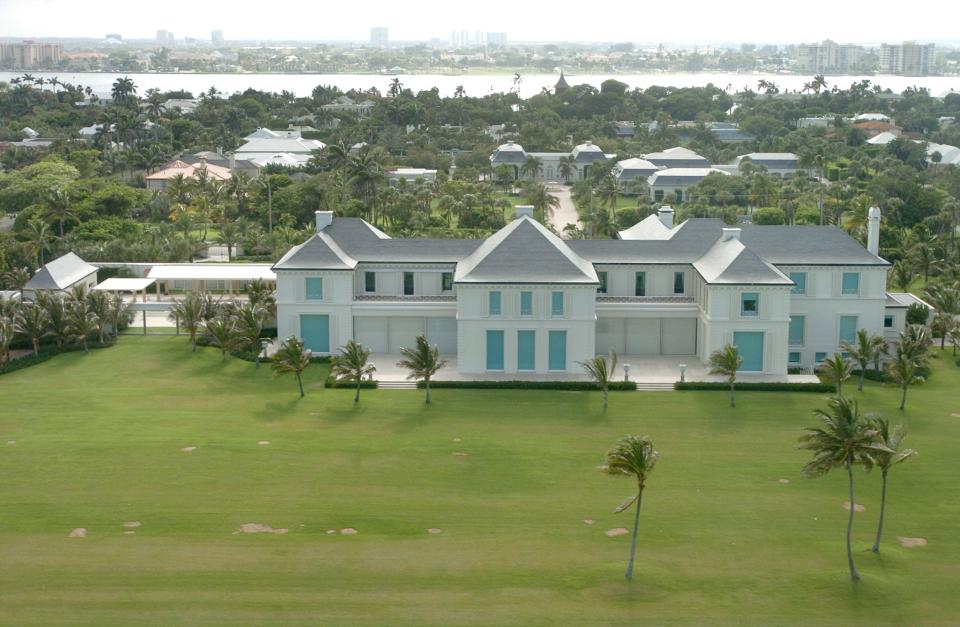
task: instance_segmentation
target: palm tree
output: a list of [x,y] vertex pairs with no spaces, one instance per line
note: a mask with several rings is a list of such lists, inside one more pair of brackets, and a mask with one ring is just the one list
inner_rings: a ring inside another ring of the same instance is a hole
[[877,432],[878,438],[884,449],[876,453],[876,465],[880,468],[882,477],[882,484],[880,514],[875,542],[872,548],[873,553],[879,552],[884,520],[888,474],[891,468],[917,454],[915,450],[908,448],[901,448],[906,435],[906,428],[904,424],[899,424],[891,430],[891,426],[888,420],[877,416],[873,422],[874,428]]
[[301,398],[305,396],[302,380],[302,375],[310,363],[310,358],[305,349],[303,341],[295,337],[290,337],[282,343],[272,359],[271,367],[276,375],[289,374],[294,374],[297,381]]
[[105,331],[111,320],[110,316],[111,300],[107,292],[99,290],[93,290],[86,296],[87,304],[90,310],[96,317],[96,323],[98,339],[98,343],[102,346],[105,342]]
[[557,174],[563,179],[565,183],[569,184],[570,180],[573,176],[575,171],[574,164],[574,158],[571,156],[564,156],[559,159],[557,170]]
[[267,316],[267,310],[262,303],[254,301],[252,297],[249,301],[241,305],[235,312],[235,328],[238,347],[248,350],[253,354],[256,368],[259,368],[261,348],[261,337],[265,320]]
[[842,397],[842,383],[851,377],[853,371],[853,367],[849,360],[840,353],[835,353],[832,357],[825,359],[817,368],[818,374],[829,383],[833,383],[836,387],[837,395]]
[[598,198],[609,207],[611,213],[614,214],[616,210],[617,201],[623,190],[617,178],[611,174],[607,174],[601,181],[595,192]]
[[48,335],[53,336],[58,347],[62,346],[69,338],[69,319],[66,299],[59,293],[45,290],[36,292],[35,303],[45,310],[47,315]]
[[884,337],[877,335],[872,335],[865,329],[860,329],[857,333],[856,341],[852,344],[846,341],[841,342],[840,348],[847,353],[849,359],[858,366],[860,371],[859,376],[858,391],[863,391],[866,369],[871,364],[877,365],[880,358],[887,352],[887,343]]
[[80,343],[85,353],[89,353],[88,346],[88,337],[98,331],[98,322],[96,314],[89,307],[85,299],[79,300],[71,300],[68,311],[69,329],[70,335]]
[[737,372],[740,368],[742,364],[742,358],[737,347],[733,345],[727,344],[721,349],[713,352],[710,356],[709,362],[711,367],[710,374],[726,376],[730,389],[730,399],[731,407],[736,407],[735,394],[735,384]]
[[274,317],[276,314],[276,299],[275,292],[260,279],[254,279],[247,285],[245,289],[249,302],[253,305],[263,308],[266,317]]
[[15,332],[15,327],[13,321],[9,318],[4,316],[0,316],[0,367],[8,364],[10,360],[9,349],[11,343],[12,343]]
[[799,448],[813,451],[814,458],[804,466],[803,471],[809,477],[819,477],[838,467],[844,467],[848,473],[849,491],[849,514],[846,533],[846,548],[851,579],[856,582],[860,579],[853,560],[851,544],[851,535],[856,503],[854,493],[853,466],[859,463],[869,470],[875,464],[875,455],[884,449],[878,442],[877,433],[872,424],[872,417],[860,415],[857,401],[838,396],[828,400],[828,411],[814,409],[814,415],[821,421],[821,426],[806,428],[806,434],[799,439]]
[[642,496],[646,480],[653,470],[659,457],[659,453],[655,450],[651,441],[647,436],[640,437],[629,435],[621,439],[606,455],[606,463],[599,468],[604,472],[611,475],[633,477],[637,482],[637,493],[619,506],[614,512],[618,513],[624,511],[635,502],[636,506],[629,559],[625,577],[628,581],[632,581]]
[[918,384],[924,381],[921,368],[917,361],[898,347],[897,355],[892,360],[887,363],[887,368],[886,373],[889,381],[894,384],[900,386],[902,393],[899,408],[902,412],[905,408],[908,388],[912,385]]
[[957,319],[953,313],[946,312],[938,309],[931,320],[930,328],[933,333],[940,338],[940,347],[942,351],[945,347],[948,335],[957,327]]
[[922,325],[913,324],[906,327],[900,331],[897,349],[898,354],[904,354],[921,366],[925,365],[929,355],[929,349],[932,344],[932,339],[926,328]]
[[189,332],[192,348],[192,352],[196,352],[196,342],[197,334],[204,317],[204,299],[196,292],[189,292],[181,299],[175,299],[171,306],[169,317],[185,328]]
[[49,249],[52,238],[47,224],[38,218],[35,218],[28,221],[26,232],[27,241],[29,246],[37,256],[39,261],[39,267],[45,265],[45,260],[44,251]]
[[960,324],[949,331],[949,339],[951,343],[952,349],[952,353],[955,357],[957,353],[957,348],[960,347]]
[[534,208],[536,214],[540,216],[546,221],[560,205],[559,199],[548,191],[545,185],[538,183],[531,183],[526,186],[525,193],[525,198]]
[[396,363],[399,367],[409,370],[408,379],[421,379],[425,381],[426,403],[431,404],[430,387],[430,380],[438,371],[446,365],[446,360],[441,358],[437,345],[431,346],[424,334],[416,337],[416,346],[412,348],[400,348],[402,358]]
[[124,324],[129,324],[133,314],[128,303],[118,294],[114,294],[109,301],[109,307],[107,313],[107,317],[111,328],[111,332],[114,338],[117,338],[120,326]]
[[232,261],[232,252],[234,248],[240,241],[240,235],[239,228],[236,223],[231,222],[220,225],[220,232],[216,239],[217,243],[226,246],[228,255],[228,261]]
[[3,280],[7,287],[15,290],[19,290],[20,294],[20,301],[23,302],[24,298],[24,290],[25,286],[29,281],[32,275],[28,267],[16,267],[9,270],[2,275]]
[[531,155],[526,157],[525,161],[520,165],[520,175],[533,180],[542,174],[544,166],[542,160],[535,156]]
[[592,380],[597,383],[598,387],[602,390],[604,408],[606,409],[608,405],[608,397],[609,385],[612,379],[617,363],[617,357],[615,351],[610,351],[609,360],[604,356],[596,356],[584,362],[578,362],[584,369]]
[[916,274],[908,262],[901,260],[894,263],[889,273],[890,283],[902,292],[908,292],[911,285],[916,278]]
[[49,218],[57,221],[59,226],[59,237],[64,238],[64,224],[66,220],[77,220],[76,215],[71,208],[70,198],[68,192],[59,188],[53,188],[47,195],[44,201],[45,215]]
[[356,391],[354,399],[354,403],[358,402],[360,398],[361,383],[365,377],[371,376],[376,371],[376,367],[368,362],[370,351],[352,339],[339,349],[340,355],[334,356],[331,362],[331,374],[341,380],[356,382]]
[[228,316],[222,315],[204,322],[203,327],[205,332],[220,349],[222,362],[226,360],[227,354],[236,344],[236,338],[235,325],[233,319]]
[[29,338],[31,341],[34,356],[39,355],[39,343],[41,339],[49,334],[49,318],[47,312],[42,307],[37,304],[31,303],[22,303],[15,316],[14,323],[17,332]]

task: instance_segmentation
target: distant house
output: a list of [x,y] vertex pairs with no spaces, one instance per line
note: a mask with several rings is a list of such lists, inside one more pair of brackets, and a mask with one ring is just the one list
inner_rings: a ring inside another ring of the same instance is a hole
[[432,182],[436,181],[437,169],[409,168],[395,168],[389,169],[385,172],[389,185],[393,186],[402,179],[408,182],[414,182],[420,180],[427,182]]
[[797,129],[818,128],[828,128],[834,125],[835,116],[819,116],[817,117],[805,117],[797,119]]
[[363,117],[369,114],[376,104],[374,101],[367,99],[360,102],[356,102],[348,96],[340,96],[333,102],[328,104],[322,105],[321,109],[330,112],[344,112],[351,113],[359,117]]
[[618,139],[632,139],[636,134],[636,123],[629,121],[616,121],[614,124],[614,130],[615,134]]
[[713,173],[718,173],[722,175],[730,175],[730,173],[716,168],[708,167],[697,167],[693,168],[670,168],[659,170],[648,178],[649,193],[652,200],[660,202],[669,194],[674,194],[677,203],[685,201],[688,190],[696,185]]
[[167,111],[178,111],[182,114],[192,114],[199,105],[199,100],[195,99],[167,99],[162,106]]
[[867,120],[860,122],[854,122],[853,127],[864,131],[869,137],[873,137],[881,133],[888,132],[898,136],[902,133],[902,128],[892,123],[878,120]]
[[646,181],[649,177],[660,169],[654,164],[647,160],[639,158],[633,158],[619,161],[613,168],[611,172],[623,186],[638,179]]
[[643,158],[661,168],[709,168],[711,165],[707,159],[691,150],[678,146],[660,152],[650,153],[643,156]]
[[735,124],[727,122],[712,122],[707,124],[707,128],[716,136],[718,140],[725,142],[737,142],[754,141],[755,136],[742,130]]
[[166,188],[171,180],[180,175],[188,179],[196,179],[200,171],[205,171],[208,178],[219,181],[227,181],[233,176],[229,168],[216,165],[207,162],[206,158],[201,157],[196,163],[187,163],[181,160],[175,160],[160,170],[144,177],[145,184],[148,189],[157,189],[162,190]]
[[247,160],[251,161],[268,160],[277,155],[286,154],[306,156],[308,161],[310,155],[317,150],[322,150],[326,145],[318,140],[304,139],[301,135],[299,130],[293,129],[279,131],[263,128],[259,128],[253,133],[245,137],[245,143],[235,150],[234,155],[237,160]]
[[735,166],[738,170],[742,162],[747,159],[753,164],[759,166],[764,166],[769,174],[781,177],[794,174],[799,168],[797,155],[793,153],[749,153],[749,154],[738,156],[731,165]]
[[65,291],[79,285],[91,290],[97,283],[97,268],[89,264],[72,251],[60,257],[47,263],[37,271],[24,287],[25,297],[35,296],[37,291]]
[[533,179],[538,180],[544,180],[548,181],[561,179],[560,167],[561,159],[567,158],[571,161],[572,171],[571,181],[582,180],[587,177],[591,164],[596,162],[614,158],[614,154],[605,154],[600,148],[589,141],[578,145],[569,153],[559,152],[535,152],[527,153],[522,146],[512,141],[508,142],[498,147],[490,157],[491,167],[495,169],[502,165],[510,167],[515,178],[521,178],[521,169],[528,156],[536,157],[542,165],[542,169]]

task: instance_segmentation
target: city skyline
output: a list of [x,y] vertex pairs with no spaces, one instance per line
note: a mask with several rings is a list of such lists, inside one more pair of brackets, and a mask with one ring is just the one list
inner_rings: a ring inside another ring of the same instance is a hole
[[[511,42],[659,42],[683,44],[726,44],[739,42],[793,44],[831,39],[845,43],[874,44],[905,41],[957,43],[960,39],[953,25],[960,16],[960,5],[944,0],[928,3],[927,10],[938,19],[912,22],[900,20],[865,21],[860,8],[817,0],[804,4],[804,11],[785,19],[769,16],[768,7],[757,0],[747,0],[733,11],[705,0],[693,0],[687,14],[699,15],[698,20],[677,20],[674,6],[650,6],[626,10],[623,19],[612,20],[604,13],[584,13],[571,20],[563,10],[544,14],[535,7],[495,0],[485,3],[483,13],[469,18],[449,17],[443,4],[425,1],[415,14],[383,0],[371,0],[361,16],[350,8],[286,2],[275,8],[299,17],[292,22],[248,20],[251,11],[239,10],[227,15],[213,6],[193,6],[189,21],[143,20],[122,0],[91,0],[82,4],[65,0],[5,0],[0,8],[0,37],[47,38],[103,38],[105,33],[120,33],[125,40],[154,40],[158,28],[174,32],[179,36],[209,41],[212,30],[222,30],[227,41],[369,41],[371,27],[388,27],[391,43],[448,39],[452,30],[507,32]],[[895,14],[899,6],[888,0],[884,0],[871,7],[871,14]],[[249,0],[235,2],[238,9],[259,7]]]

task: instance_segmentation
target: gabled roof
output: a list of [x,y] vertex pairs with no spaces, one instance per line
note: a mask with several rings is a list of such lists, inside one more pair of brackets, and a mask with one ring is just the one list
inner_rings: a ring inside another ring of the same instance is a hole
[[717,241],[706,254],[692,264],[708,284],[746,285],[775,285],[790,286],[794,284],[789,278],[748,248],[736,237],[726,236]]
[[256,138],[249,140],[235,151],[237,155],[242,155],[252,153],[274,154],[281,153],[308,154],[315,150],[323,149],[326,145],[318,140],[306,139],[299,137]]
[[653,173],[648,180],[649,185],[663,184],[672,184],[677,182],[681,182],[687,184],[701,180],[714,173],[719,173],[725,175],[730,175],[730,173],[716,168],[666,168]]
[[873,145],[884,145],[889,143],[897,139],[897,135],[893,133],[888,131],[884,131],[871,138],[867,139],[866,143]]
[[538,222],[526,216],[521,216],[489,237],[471,254],[458,263],[455,278],[457,283],[564,283],[597,284],[599,279],[592,265],[574,252],[565,242]]
[[345,253],[339,245],[325,232],[321,231],[303,243],[292,248],[273,266],[272,270],[351,270],[356,267],[358,261]]
[[621,240],[667,240],[671,238],[675,231],[665,225],[657,214],[651,214],[639,222],[627,229],[618,232],[618,235]]
[[745,225],[742,230],[741,240],[748,247],[770,263],[781,265],[850,265],[883,266],[890,265],[887,261],[871,253],[842,229],[834,226]]
[[30,280],[24,287],[29,290],[66,290],[76,283],[97,272],[97,268],[87,263],[72,251],[44,265]]
[[195,178],[201,169],[206,169],[209,178],[217,180],[227,180],[231,178],[232,174],[229,168],[224,167],[208,163],[202,158],[200,161],[190,164],[181,160],[177,160],[169,164],[160,170],[144,177],[145,180],[169,180],[180,174],[187,178]]

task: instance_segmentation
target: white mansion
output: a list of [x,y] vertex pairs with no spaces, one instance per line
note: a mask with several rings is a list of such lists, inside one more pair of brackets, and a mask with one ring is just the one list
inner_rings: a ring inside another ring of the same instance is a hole
[[705,362],[711,352],[731,342],[742,351],[744,371],[783,376],[790,367],[810,368],[836,351],[842,340],[852,340],[858,328],[890,337],[902,326],[909,299],[886,293],[887,262],[878,256],[879,210],[871,210],[867,250],[839,228],[811,226],[749,226],[728,229],[717,219],[690,219],[674,227],[672,209],[666,207],[610,240],[562,240],[525,213],[485,240],[393,239],[359,218],[334,218],[330,212],[317,212],[317,234],[289,251],[273,268],[277,276],[279,337],[300,336],[314,353],[331,353],[352,338],[377,353],[396,354],[422,334],[453,359],[462,374],[572,372],[580,369],[576,362],[613,350],[624,356],[672,355]]

